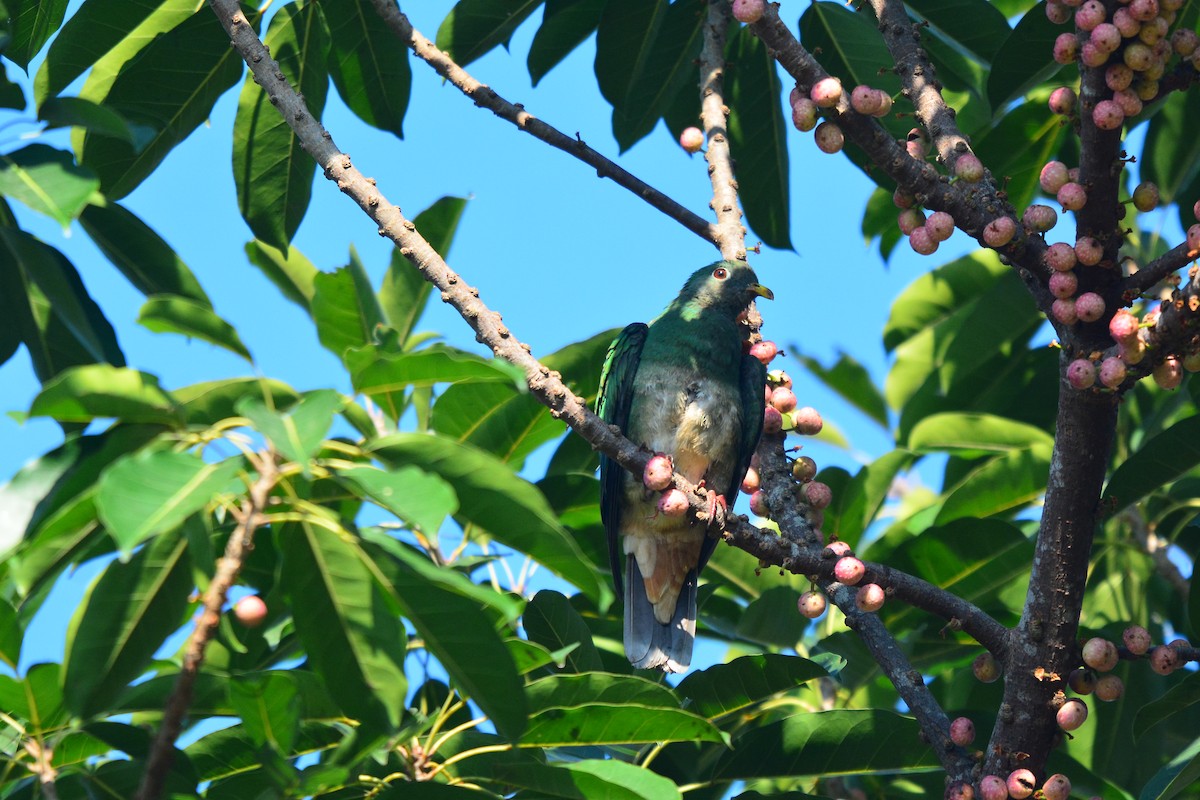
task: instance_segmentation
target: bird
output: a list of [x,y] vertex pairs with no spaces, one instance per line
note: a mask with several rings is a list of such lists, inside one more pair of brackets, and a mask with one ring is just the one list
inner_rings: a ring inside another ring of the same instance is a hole
[[[759,282],[754,270],[744,261],[723,260],[696,270],[677,296],[651,324],[633,323],[624,328],[609,348],[601,377],[596,413],[608,424],[615,425],[633,442],[653,452],[671,455],[676,473],[709,491],[710,502],[732,506],[762,431],[766,366],[743,350],[744,326],[738,321],[755,298],[773,299],[773,293]],[[603,454],[600,460],[600,504],[617,596],[624,596],[624,648],[633,667],[679,673],[689,668],[695,636],[697,576],[715,549],[716,539],[706,535],[706,526],[682,517],[657,512],[659,493],[646,488],[643,481]]]

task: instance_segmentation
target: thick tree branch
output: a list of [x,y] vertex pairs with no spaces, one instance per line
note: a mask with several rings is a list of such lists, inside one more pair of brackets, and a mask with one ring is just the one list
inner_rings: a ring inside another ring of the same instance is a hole
[[724,0],[709,0],[700,60],[701,118],[707,141],[706,159],[714,194],[711,206],[717,216],[716,239],[723,258],[730,260],[746,260],[744,229],[741,224],[742,212],[739,206],[736,181],[728,139],[727,121],[728,111],[724,101],[723,83],[725,68],[724,52],[730,17],[729,4]]
[[1199,253],[1190,250],[1186,241],[1155,259],[1127,277],[1120,287],[1122,305],[1129,306],[1142,294],[1186,265],[1200,257]]
[[203,597],[202,608],[187,644],[181,668],[167,703],[162,721],[150,752],[142,781],[136,796],[137,800],[156,800],[161,797],[174,757],[174,744],[180,732],[192,698],[194,686],[208,644],[219,623],[228,592],[239,573],[255,532],[266,521],[261,513],[279,478],[273,453],[268,451],[260,454],[255,460],[258,477],[251,486],[238,514],[238,524],[230,535],[223,557],[217,563],[216,571]]
[[477,105],[492,111],[495,115],[511,123],[523,131],[595,168],[599,177],[611,179],[702,238],[719,246],[716,227],[701,217],[598,153],[577,137],[573,138],[527,112],[522,105],[510,103],[489,87],[476,79],[412,26],[406,15],[397,6],[395,0],[370,0],[376,11],[400,41]]

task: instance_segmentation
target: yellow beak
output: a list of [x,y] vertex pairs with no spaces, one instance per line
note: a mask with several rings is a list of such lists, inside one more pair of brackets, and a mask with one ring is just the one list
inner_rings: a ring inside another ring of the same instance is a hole
[[760,284],[755,283],[749,287],[751,292],[761,297],[772,301],[774,298],[773,292],[768,288]]

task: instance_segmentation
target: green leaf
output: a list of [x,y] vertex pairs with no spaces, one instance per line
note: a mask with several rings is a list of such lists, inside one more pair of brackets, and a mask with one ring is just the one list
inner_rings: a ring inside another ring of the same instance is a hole
[[18,593],[23,597],[28,597],[53,581],[61,571],[77,562],[83,553],[94,552],[101,537],[100,528],[94,502],[94,490],[90,489],[70,499],[62,506],[49,514],[28,533],[26,543],[9,562],[10,573]]
[[520,674],[527,675],[543,667],[560,666],[564,664],[566,656],[576,647],[570,646],[553,652],[541,645],[528,640],[510,637],[505,642]]
[[18,666],[24,632],[15,608],[7,600],[0,600],[0,659],[15,672]]
[[[426,306],[432,286],[410,262],[400,254],[399,249],[393,249],[390,264],[378,294],[378,302],[388,323],[397,333],[400,343],[407,345],[418,321]],[[445,196],[417,215],[413,223],[434,249],[444,258],[448,258],[452,243],[467,202],[466,198]]]
[[702,716],[711,719],[730,714],[797,687],[808,681],[829,674],[819,665],[802,657],[768,653],[739,657],[732,661],[688,674],[677,687],[677,693],[692,700],[691,710]]
[[485,358],[444,345],[436,345],[409,353],[397,352],[373,344],[348,350],[343,354],[356,391],[370,395],[396,392],[412,386],[430,386],[441,383],[476,382],[499,382],[524,386],[523,372],[503,359]]
[[519,605],[492,590],[476,586],[467,579],[416,555],[399,543],[376,535],[372,539],[394,558],[375,557],[375,561],[385,578],[384,585],[397,601],[403,614],[416,629],[428,651],[436,657],[461,692],[472,699],[506,738],[516,739],[526,727],[527,707],[521,678],[512,655],[490,619],[481,610],[498,610],[504,620],[514,620],[519,613]]
[[306,522],[285,526],[279,543],[284,557],[280,581],[290,600],[296,630],[313,668],[321,675],[330,693],[348,715],[380,731],[397,729],[403,715],[407,683],[404,672],[407,636],[399,619],[393,614],[372,574],[367,559],[358,546],[336,534]]
[[591,633],[583,619],[562,594],[549,588],[537,592],[526,606],[522,622],[529,639],[545,647],[552,652],[572,648],[565,657],[565,671],[580,673],[602,670],[602,665],[599,653],[592,639]]
[[823,530],[855,546],[878,514],[899,473],[909,468],[915,459],[912,453],[905,450],[895,450],[860,468],[859,472],[843,487],[834,491],[833,503],[827,508]]
[[1059,153],[1065,139],[1070,136],[1070,126],[1062,124],[1061,118],[1052,114],[1045,102],[1028,102],[1013,108],[988,130],[975,136],[972,149],[996,176],[1004,176],[1009,200],[1020,208],[1027,206],[1040,189],[1040,170],[1045,163]]
[[340,469],[337,474],[411,527],[428,535],[435,535],[447,516],[457,512],[458,501],[452,486],[441,478],[414,467],[408,467],[387,471],[368,466]]
[[1160,698],[1141,707],[1137,712],[1133,726],[1133,736],[1135,740],[1141,738],[1145,732],[1176,714],[1183,713],[1191,714],[1190,709],[1200,702],[1200,673],[1193,672],[1167,690]]
[[409,433],[400,433],[378,439],[370,447],[372,454],[389,466],[412,465],[439,475],[454,487],[460,503],[459,517],[480,527],[501,543],[527,554],[592,597],[609,598],[609,590],[589,563],[569,532],[561,526],[542,494],[532,485],[516,475],[504,464],[485,452],[435,436]]
[[140,309],[137,322],[155,333],[174,333],[205,341],[234,353],[253,363],[253,358],[233,326],[220,317],[206,304],[187,298],[169,295],[155,295],[149,297]]
[[[155,169],[172,149],[208,118],[217,99],[241,77],[243,65],[216,16],[202,8],[197,13],[140,49],[137,58],[128,62],[114,79],[102,103],[134,125],[150,126],[156,133],[137,151],[127,142],[89,132],[78,151],[80,163],[99,175],[102,190],[109,199],[119,199],[133,190]],[[259,14],[248,11],[247,18],[256,24]],[[81,92],[80,96],[97,101],[97,97]],[[163,75],[171,75],[171,81],[160,80]]]
[[781,89],[775,62],[762,42],[746,27],[740,27],[731,35],[727,50],[726,90],[729,96],[728,132],[731,151],[737,162],[737,174],[747,221],[753,232],[769,246],[781,249],[791,249],[789,206],[789,166],[783,105],[779,101]]
[[123,140],[136,149],[140,143],[141,135],[148,133],[145,129],[136,130],[124,119],[111,109],[81,98],[71,97],[55,97],[47,100],[38,110],[38,119],[47,123],[47,129],[77,127],[103,135]]
[[1007,37],[994,56],[987,86],[988,99],[992,108],[998,110],[1021,97],[1032,88],[1054,76],[1063,67],[1053,60],[1054,41],[1063,30],[1047,18],[1045,10],[1046,2],[1040,2],[1026,13]]
[[310,306],[321,343],[340,359],[345,359],[348,348],[361,347],[374,343],[376,327],[383,324],[383,315],[365,270],[356,253],[352,248],[349,264],[332,273],[319,272],[314,277]]
[[[222,729],[204,736],[187,746],[184,750],[196,774],[198,780],[213,781],[262,769],[264,765],[253,740],[245,726],[240,725]],[[345,734],[331,723],[306,721],[301,723],[294,741],[291,754],[300,755],[330,750],[342,741]],[[290,677],[297,678],[297,673],[293,671]],[[280,673],[274,671],[272,678]]]
[[987,0],[909,0],[908,6],[931,24],[933,28],[984,63],[989,63],[1011,32],[1005,16]]
[[917,721],[889,711],[872,710],[838,710],[812,713],[806,712],[748,729],[735,741],[733,751],[725,754],[718,760],[711,779],[722,781],[772,777],[782,777],[855,775],[929,769],[938,763],[928,745],[920,743]]
[[99,181],[90,170],[77,166],[69,153],[43,144],[33,144],[0,156],[0,194],[17,199],[30,208],[54,219],[65,228],[82,210],[99,185]]
[[253,241],[246,244],[245,249],[250,262],[261,270],[266,277],[278,287],[285,297],[308,312],[315,292],[315,280],[319,272],[314,265],[294,247],[289,247],[286,256],[279,250],[263,242]]
[[[893,69],[894,63],[871,14],[853,12],[842,2],[813,2],[800,18],[800,37],[809,52],[820,51],[822,65],[848,87],[864,84],[883,90],[894,96],[900,92],[901,84]],[[911,127],[905,120],[903,130]],[[897,126],[896,134],[904,132]],[[880,122],[891,124],[886,118]]]
[[36,735],[41,732],[54,732],[66,722],[67,714],[64,705],[61,665],[54,663],[43,663],[30,667],[23,681],[7,676],[0,676],[0,706],[9,713],[26,721],[26,735]]
[[913,281],[893,302],[883,334],[884,348],[890,353],[903,343],[951,318],[956,311],[969,302],[987,294],[1010,269],[991,256],[981,253],[974,253],[937,268]]
[[157,377],[136,370],[104,364],[95,364],[71,368],[47,383],[42,391],[34,399],[29,411],[29,416],[45,416],[67,422],[89,422],[97,418],[113,417],[128,422],[158,423],[171,425],[178,422],[178,410],[174,401],[160,386]]
[[540,796],[585,800],[604,797],[613,800],[679,800],[683,796],[673,781],[648,769],[614,759],[589,759],[565,763],[513,765],[502,769],[501,776],[505,783],[528,789]]
[[507,46],[515,29],[541,5],[543,0],[459,0],[438,28],[436,39],[437,47],[447,52],[460,66],[465,66],[499,45]]
[[[310,155],[302,150],[298,138],[282,115],[274,108],[265,90],[248,74],[239,100],[233,135],[233,169],[240,213],[258,240],[286,251],[309,206],[316,164]],[[329,84],[326,64],[330,43],[324,19],[317,4],[308,0],[297,0],[284,6],[273,16],[264,40],[289,84],[304,97],[305,104],[316,119],[321,119]]]
[[167,451],[144,450],[121,458],[105,470],[99,481],[96,499],[99,516],[122,551],[126,553],[146,538],[173,530],[192,514],[205,508],[217,494],[226,491],[242,467],[241,459],[236,457],[215,463],[206,463],[193,454]]
[[48,39],[57,31],[65,16],[68,0],[7,0],[8,11],[11,16],[10,26],[11,38],[4,50],[4,56],[18,65],[23,69],[27,69],[29,63],[39,52]]
[[348,107],[363,121],[372,126],[403,137],[402,124],[409,100],[412,79],[407,47],[398,46],[398,40],[370,5],[356,0],[321,0],[321,6],[328,25],[331,42],[329,57],[330,74],[339,94]]
[[792,345],[789,350],[814,376],[848,402],[886,429],[889,424],[886,402],[866,368],[852,356],[839,350],[837,357],[833,364],[827,368],[814,358],[800,354],[799,345]]
[[1200,780],[1200,739],[1199,737],[1163,767],[1147,782],[1139,796],[1139,800],[1167,800],[1195,788],[1196,782]]
[[1026,450],[1013,450],[990,460],[974,471],[949,493],[935,520],[938,525],[963,517],[987,517],[1021,507],[1044,494],[1049,474],[1052,447],[1048,445],[1036,445]]
[[1200,463],[1200,416],[1192,416],[1178,422],[1142,444],[1135,453],[1118,466],[1107,484],[1101,502],[1101,507],[1107,516],[1113,516],[1139,500],[1186,475]]
[[664,23],[669,7],[667,0],[609,0],[602,14],[597,31],[594,69],[602,96],[617,110],[626,106],[626,99],[632,87],[638,84],[646,73],[653,55],[659,32]]
[[277,407],[287,407],[298,401],[300,396],[293,388],[281,382],[262,378],[235,378],[197,383],[174,390],[172,394],[180,406],[189,424],[209,425],[237,415],[236,406],[245,398],[253,398],[266,404],[272,404]]
[[288,672],[275,672],[264,674],[237,675],[229,684],[229,699],[242,722],[242,727],[256,746],[267,745],[281,755],[290,755],[298,732],[300,720],[300,698],[298,689]]
[[607,0],[547,0],[542,21],[532,41],[527,59],[527,66],[534,87],[555,66],[559,64],[565,57],[596,31]]
[[236,408],[239,414],[248,418],[259,432],[263,434],[284,457],[302,466],[307,473],[309,463],[320,449],[333,421],[333,416],[348,402],[341,394],[331,389],[324,389],[307,393],[293,406],[286,411],[278,411],[256,397],[246,397],[237,403]]
[[73,713],[86,717],[105,712],[119,693],[148,667],[155,652],[167,637],[184,622],[192,580],[191,567],[185,537],[176,533],[159,536],[126,562],[114,561],[93,583],[71,621],[64,660],[63,684],[66,703]]
[[909,434],[908,445],[910,449],[926,452],[949,452],[968,458],[989,454],[1023,450],[1037,446],[1052,447],[1054,438],[1038,427],[989,414],[946,412],[929,416],[916,424]]

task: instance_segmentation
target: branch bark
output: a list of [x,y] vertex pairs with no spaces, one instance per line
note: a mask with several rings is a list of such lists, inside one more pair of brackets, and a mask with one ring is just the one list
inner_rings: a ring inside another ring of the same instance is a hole
[[746,260],[744,236],[745,231],[741,224],[742,213],[737,196],[737,185],[729,146],[727,126],[728,109],[724,103],[723,83],[725,67],[724,51],[730,18],[729,4],[725,0],[709,0],[704,29],[704,39],[700,57],[701,118],[707,141],[706,159],[713,190],[713,198],[710,204],[717,217],[716,239],[723,258],[729,260]]

